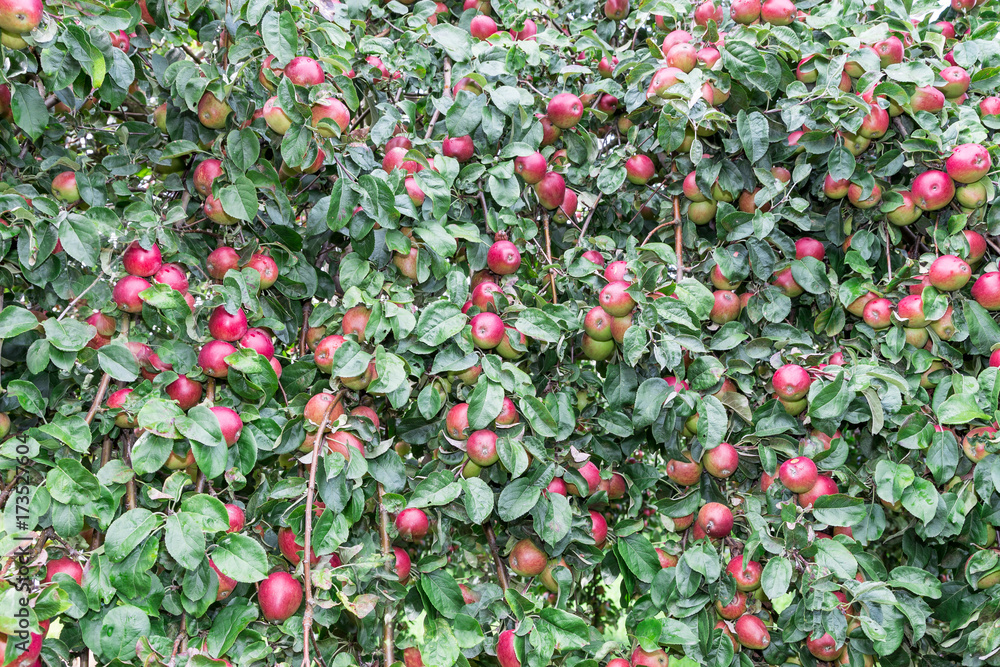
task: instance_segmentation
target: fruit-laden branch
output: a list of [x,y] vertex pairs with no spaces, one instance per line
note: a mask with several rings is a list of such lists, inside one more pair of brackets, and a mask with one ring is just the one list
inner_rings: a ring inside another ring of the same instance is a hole
[[306,500],[304,547],[302,560],[304,567],[305,609],[303,617],[303,627],[304,633],[302,666],[307,667],[311,665],[309,654],[311,631],[313,620],[313,600],[311,582],[311,555],[312,551],[311,540],[313,505],[315,490],[318,461],[322,453],[324,436],[333,408],[339,404],[345,392],[341,391],[335,397],[325,411],[319,425],[316,436],[312,459],[310,463]]
[[506,591],[509,586],[509,580],[505,565],[499,553],[495,534],[491,523],[487,522],[484,526],[484,531],[487,538],[491,553],[493,557],[499,581],[502,589]]
[[588,214],[581,229],[577,244],[585,237],[588,228],[600,202],[604,195],[601,192],[598,196]]
[[[379,527],[382,553],[386,560],[386,568],[394,572],[394,562],[388,557],[395,555],[389,539],[388,528],[388,512],[383,502],[384,489],[381,483],[377,487],[378,493],[380,516]],[[391,605],[387,601],[384,614],[383,625],[383,648],[385,656],[385,665],[391,665],[394,661],[394,631],[393,627],[394,611]]]

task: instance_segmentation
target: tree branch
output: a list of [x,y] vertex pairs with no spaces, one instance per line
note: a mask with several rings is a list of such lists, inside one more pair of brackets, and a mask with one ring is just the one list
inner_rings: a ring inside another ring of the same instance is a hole
[[548,273],[552,294],[553,304],[557,304],[558,299],[556,289],[555,280],[555,276],[551,267],[553,263],[551,249],[551,242],[549,220],[549,215],[547,212],[543,214],[543,223],[545,242],[545,250],[546,258],[550,266]]
[[98,386],[96,394],[91,406],[85,418],[85,422],[89,425],[91,424],[104,399],[104,397],[109,387],[111,378],[109,374],[105,373],[104,374]]
[[305,529],[304,548],[302,560],[304,567],[305,609],[303,617],[303,625],[304,635],[302,667],[311,667],[309,656],[309,640],[313,618],[313,602],[311,580],[311,540],[313,505],[315,490],[318,462],[322,454],[322,446],[324,434],[333,408],[338,405],[344,393],[342,390],[328,406],[321,420],[316,436],[312,459],[310,463],[309,478],[306,497]]
[[603,197],[603,193],[601,193],[596,200],[588,213],[580,232],[577,243],[584,238],[590,223],[596,211],[598,205]]
[[[382,554],[386,557],[386,568],[392,571],[393,567],[393,560],[388,559],[390,555],[394,555],[390,542],[388,532],[388,512],[383,503],[384,491],[382,484],[378,484],[378,489],[380,524],[379,528]],[[384,662],[388,666],[394,662],[394,609],[386,600],[383,622],[383,649],[385,658]]]
[[497,546],[496,537],[492,527],[492,523],[488,521],[484,525],[484,529],[494,561],[501,588],[506,591],[509,586],[509,577],[504,563],[501,557]]
[[307,354],[307,335],[309,318],[312,308],[311,303],[307,302],[303,304],[302,312],[303,314],[303,322],[299,340],[299,355],[303,356]]

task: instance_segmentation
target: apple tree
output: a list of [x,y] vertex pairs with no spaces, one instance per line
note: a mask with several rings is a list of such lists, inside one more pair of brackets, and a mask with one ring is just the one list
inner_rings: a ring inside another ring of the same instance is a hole
[[0,553],[0,665],[407,667],[635,667],[1000,665],[1000,323],[1000,211],[994,166],[1000,122],[1000,3],[971,0],[798,0],[415,1],[0,0]]

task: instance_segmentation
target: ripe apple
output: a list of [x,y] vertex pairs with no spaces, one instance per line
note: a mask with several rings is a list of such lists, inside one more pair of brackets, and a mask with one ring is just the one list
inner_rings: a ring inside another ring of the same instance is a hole
[[763,621],[759,618],[750,614],[745,614],[736,620],[735,627],[739,643],[745,648],[753,650],[762,650],[766,648],[770,645],[770,635]]
[[291,60],[284,68],[284,74],[293,84],[307,87],[312,86],[317,86],[325,82],[325,76],[321,64],[312,58],[307,56],[299,56]]
[[812,488],[805,492],[798,494],[798,504],[803,507],[811,507],[817,498],[824,495],[831,495],[839,493],[837,485],[831,477],[824,475],[818,475],[815,483]]
[[813,634],[809,635],[806,641],[807,650],[818,660],[833,661],[840,657],[846,648],[846,644],[838,647],[836,639],[828,633],[825,633],[821,636],[817,637]]
[[485,40],[497,32],[497,24],[491,17],[481,14],[472,18],[470,25],[470,32],[473,37],[480,40]]
[[534,185],[534,189],[539,202],[543,207],[550,210],[555,209],[561,205],[565,199],[566,187],[563,175],[550,171],[543,176],[542,180]]
[[666,53],[666,62],[669,67],[675,67],[685,73],[691,72],[697,64],[697,50],[695,46],[689,43],[680,43],[672,46]]
[[887,213],[886,217],[889,222],[897,226],[906,226],[916,221],[922,215],[922,210],[917,206],[915,198],[910,191],[903,190],[896,193],[902,197],[903,202],[894,209]]
[[623,20],[629,16],[630,6],[629,0],[606,0],[604,7],[605,16],[610,20]]
[[610,283],[603,288],[598,296],[599,303],[606,313],[614,317],[622,317],[631,313],[634,308],[636,303],[627,291],[631,287],[629,283],[622,280],[618,280]]
[[655,167],[651,159],[645,155],[639,154],[631,157],[625,162],[625,167],[628,181],[637,185],[645,185],[656,173]]
[[971,268],[965,261],[954,255],[943,255],[934,260],[928,272],[928,278],[932,286],[940,290],[949,292],[959,290],[966,285],[971,277]]
[[944,82],[943,84],[936,84],[935,87],[942,92],[947,99],[952,99],[957,98],[966,93],[970,85],[971,81],[970,75],[964,68],[957,66],[951,66],[942,70],[939,75]]
[[587,314],[584,319],[584,328],[588,336],[594,340],[602,342],[612,340],[612,335],[610,326],[611,322],[611,316],[599,306],[594,306]]
[[495,242],[489,249],[487,253],[487,264],[492,272],[501,275],[509,275],[515,273],[521,265],[521,255],[515,244],[508,240],[500,240]]
[[230,313],[223,304],[213,310],[208,322],[209,333],[214,339],[232,342],[240,340],[248,331],[247,317],[242,308],[238,308],[236,313]]
[[801,366],[794,364],[787,364],[776,370],[772,378],[772,386],[776,394],[781,398],[787,401],[797,401],[804,398],[808,393],[812,380],[807,371]]
[[543,137],[540,146],[543,147],[553,144],[561,136],[562,130],[554,124],[546,115],[540,114],[536,114],[536,117],[539,121],[542,127],[543,133]]
[[475,346],[481,349],[487,350],[496,348],[500,344],[501,340],[504,335],[504,326],[502,321],[497,314],[490,312],[481,312],[473,317],[470,323],[472,327],[472,339]]
[[745,593],[737,590],[731,600],[724,604],[721,599],[716,601],[715,607],[719,615],[724,619],[732,621],[745,614],[747,607],[747,597]]
[[210,129],[220,129],[225,127],[226,121],[232,110],[230,106],[225,102],[218,99],[212,92],[206,91],[201,98],[197,107],[198,118],[203,125]]
[[236,348],[228,342],[219,340],[212,340],[204,345],[198,355],[198,365],[207,376],[218,378],[225,378],[228,374],[228,365],[224,360],[229,356],[236,353]]
[[138,295],[151,287],[150,283],[143,278],[131,275],[126,275],[118,281],[112,291],[112,300],[115,302],[119,309],[127,313],[138,313],[142,311],[143,299]]
[[669,92],[669,89],[681,81],[681,77],[685,75],[680,69],[673,67],[664,67],[655,72],[648,88],[646,96],[651,102],[654,98],[665,99],[669,99],[677,96],[677,94]]
[[558,207],[553,215],[554,222],[562,224],[572,220],[576,221],[576,213],[578,202],[577,194],[574,191],[567,187],[565,191],[564,198],[562,204]]
[[[412,567],[409,555],[405,550],[399,547],[393,547],[394,559],[394,569],[397,575],[399,582],[404,585],[408,582]],[[409,661],[406,661],[407,667],[411,667]],[[406,654],[404,650],[404,661]],[[419,651],[417,654],[419,660]]]
[[96,312],[86,319],[87,324],[94,326],[98,334],[107,337],[111,336],[116,332],[117,324],[115,318],[100,312]]
[[55,574],[65,574],[70,576],[77,584],[82,586],[82,581],[84,572],[80,564],[70,558],[66,557],[49,561],[46,565],[45,576],[42,583],[51,583]]
[[175,401],[182,410],[186,411],[198,404],[201,400],[203,391],[202,385],[198,382],[191,380],[185,375],[181,374],[176,380],[165,387],[165,391],[170,398]]
[[971,429],[963,439],[962,444],[962,448],[965,455],[972,463],[977,463],[983,460],[989,453],[986,449],[986,445],[994,439],[997,432],[997,428],[990,426],[983,426]]
[[270,336],[263,328],[249,328],[245,334],[239,340],[239,347],[254,350],[269,360],[273,358],[275,349]]
[[237,269],[239,264],[239,256],[236,250],[227,246],[222,246],[212,251],[208,256],[206,262],[209,276],[217,280],[222,280],[227,272],[232,269]]
[[986,273],[979,277],[974,284],[971,290],[971,294],[978,304],[987,310],[992,311],[1000,310],[1000,272],[995,271]]
[[517,655],[517,651],[515,642],[516,636],[513,630],[508,629],[501,632],[498,638],[496,649],[497,660],[501,667],[521,667],[521,663]]
[[804,293],[804,289],[795,281],[790,267],[786,267],[775,274],[773,284],[777,287],[787,296],[791,298],[798,297]]
[[189,282],[185,270],[179,264],[173,263],[168,263],[162,265],[156,272],[153,277],[154,282],[168,285],[173,289],[182,293],[186,292],[189,286]]
[[888,328],[891,324],[891,313],[893,308],[893,304],[889,299],[883,298],[878,298],[869,302],[865,307],[863,311],[863,319],[866,324],[877,330]]
[[696,24],[703,27],[707,26],[709,21],[714,21],[717,25],[721,25],[724,17],[723,8],[721,2],[717,5],[713,0],[704,0],[695,8],[694,15],[694,19]]
[[760,16],[761,20],[772,25],[781,26],[786,26],[791,24],[795,20],[796,10],[794,3],[789,0],[765,0],[761,8]]
[[210,568],[214,571],[218,579],[218,586],[217,590],[216,601],[222,601],[229,597],[238,584],[236,580],[222,573],[215,565],[213,560],[209,559]]
[[212,184],[215,179],[223,175],[222,164],[220,160],[213,158],[209,158],[198,164],[193,173],[192,179],[196,191],[204,197],[209,196],[212,192]]
[[59,174],[52,179],[52,192],[56,199],[68,204],[74,203],[80,200],[80,196],[76,180],[76,173],[71,171],[67,171]]
[[733,527],[733,516],[731,510],[726,506],[716,502],[709,502],[702,506],[698,513],[696,523],[710,538],[720,539],[729,535]]
[[614,352],[616,348],[614,340],[600,341],[591,338],[588,334],[583,334],[581,342],[581,350],[587,358],[596,361],[602,361],[608,359]]
[[934,211],[942,209],[951,202],[955,194],[955,187],[951,178],[947,173],[936,170],[928,170],[917,176],[913,181],[911,189],[918,207],[925,211]]
[[711,321],[716,324],[724,324],[738,319],[741,311],[741,305],[739,297],[734,292],[727,290],[718,290],[714,292],[714,303],[709,316]]
[[576,485],[572,483],[567,483],[567,490],[570,495],[579,497],[582,495],[589,496],[594,494],[597,490],[600,484],[601,479],[599,470],[593,462],[588,461],[576,471],[587,481],[588,486],[586,494],[581,494]]
[[724,442],[713,448],[708,450],[703,454],[702,461],[704,468],[709,474],[718,479],[724,479],[729,477],[736,472],[739,462],[739,455],[736,449],[729,443]]
[[[901,299],[897,305],[897,316],[901,319],[906,320],[906,326],[912,328],[917,328],[926,326],[927,322],[923,312],[923,308],[922,297],[917,294],[912,294]],[[973,289],[973,296],[975,296],[975,286]]]
[[864,118],[858,133],[863,137],[870,139],[880,138],[885,135],[888,130],[890,120],[889,113],[875,102],[870,107],[870,111]]
[[979,104],[979,110],[981,115],[985,116],[996,115],[1000,115],[1000,97],[990,96],[982,99]]
[[547,107],[546,114],[550,121],[557,127],[564,130],[574,127],[582,118],[583,110],[583,104],[579,97],[571,93],[565,92],[556,95],[549,102]]
[[[744,25],[749,25],[760,19],[761,9],[761,0],[733,0],[730,5],[730,13],[731,17],[736,23]],[[809,83],[815,82],[815,77],[810,81],[805,81]]]
[[945,102],[945,95],[939,90],[931,86],[918,86],[910,99],[910,105],[913,111],[926,111],[932,113],[937,113],[942,110]]
[[470,434],[466,443],[466,451],[469,459],[482,468],[490,466],[494,464],[500,459],[497,450],[497,434],[491,430],[476,430]]
[[342,400],[335,401],[335,395],[324,392],[312,396],[307,403],[303,411],[303,417],[315,425],[319,425],[327,411],[330,411],[328,423],[332,423],[345,413]]
[[293,616],[302,602],[303,594],[302,585],[287,572],[279,571],[271,574],[259,584],[258,593],[259,604],[265,619],[272,622],[282,622]]
[[904,58],[904,44],[897,36],[891,36],[886,39],[878,42],[874,44],[874,50],[879,55],[881,67],[884,68],[892,64],[898,64],[902,62]]
[[981,144],[968,143],[956,146],[945,162],[947,173],[954,181],[965,184],[975,183],[987,175],[992,165],[989,151]]
[[519,156],[514,159],[514,170],[516,174],[520,175],[526,184],[533,185],[540,182],[546,174],[547,168],[547,162],[544,156],[540,152],[536,152],[527,156]]
[[510,569],[521,576],[531,577],[540,575],[548,565],[548,555],[530,539],[526,538],[517,542],[512,549],[508,557]]
[[41,0],[5,0],[0,9],[0,29],[7,33],[18,35],[30,32],[41,23],[43,12],[43,5]]
[[761,584],[762,568],[761,564],[753,560],[745,559],[743,555],[737,555],[730,560],[727,566],[726,571],[733,576],[736,582],[737,590],[744,593],[751,592],[758,589]]
[[825,178],[823,189],[825,195],[831,199],[843,199],[848,195],[850,184],[849,178],[844,180],[835,179],[828,173]]
[[713,69],[716,63],[720,61],[722,56],[720,51],[713,47],[707,46],[697,50],[697,62],[700,67],[706,69]]
[[229,527],[227,531],[229,533],[242,531],[245,525],[245,513],[243,509],[236,505],[229,503],[225,505],[229,519]]
[[395,519],[395,525],[401,539],[411,542],[420,541],[427,533],[429,529],[429,519],[423,510],[418,508],[407,508],[400,512]]
[[809,491],[816,483],[818,476],[818,471],[814,462],[809,457],[799,456],[785,461],[779,468],[778,477],[784,486],[794,493],[804,493]]
[[232,446],[238,441],[243,427],[243,422],[238,413],[231,408],[220,406],[214,406],[210,408],[218,422],[227,446]]
[[537,25],[531,18],[524,20],[524,27],[522,30],[518,31],[511,30],[510,33],[515,41],[536,41]]
[[475,147],[471,136],[466,135],[458,137],[445,137],[442,143],[442,154],[448,157],[454,158],[461,163],[472,159],[475,153]]
[[598,64],[597,69],[602,78],[612,78],[614,69],[618,65],[619,60],[615,55],[609,60],[607,56],[601,58]]
[[980,234],[973,230],[967,229],[963,231],[970,248],[968,256],[968,261],[972,267],[977,265],[985,255],[987,248],[986,239]]
[[701,479],[702,463],[694,462],[690,457],[690,453],[684,452],[685,460],[681,460],[671,459],[667,465],[666,472],[669,479],[682,486],[691,486],[697,483]]
[[279,277],[279,271],[276,263],[274,259],[268,255],[261,253],[254,253],[245,265],[246,268],[251,268],[258,272],[260,279],[260,289],[266,289],[272,287]]
[[264,103],[263,110],[263,118],[270,129],[280,135],[284,135],[291,127],[291,120],[280,105],[277,97],[273,96]]
[[349,110],[345,104],[336,98],[328,98],[316,102],[311,109],[312,124],[317,127],[319,134],[324,137],[334,137],[335,133],[328,124],[319,122],[324,119],[328,119],[339,128],[341,134],[347,131],[350,124],[351,118]]

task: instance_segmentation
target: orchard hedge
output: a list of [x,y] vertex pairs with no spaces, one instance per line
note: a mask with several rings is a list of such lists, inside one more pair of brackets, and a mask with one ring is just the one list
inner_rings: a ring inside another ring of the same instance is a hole
[[0,505],[2,665],[218,665],[628,667],[1000,664],[1000,436],[1000,283],[995,159],[1000,118],[1000,6],[996,2],[903,0],[559,1],[161,0],[0,2]]

